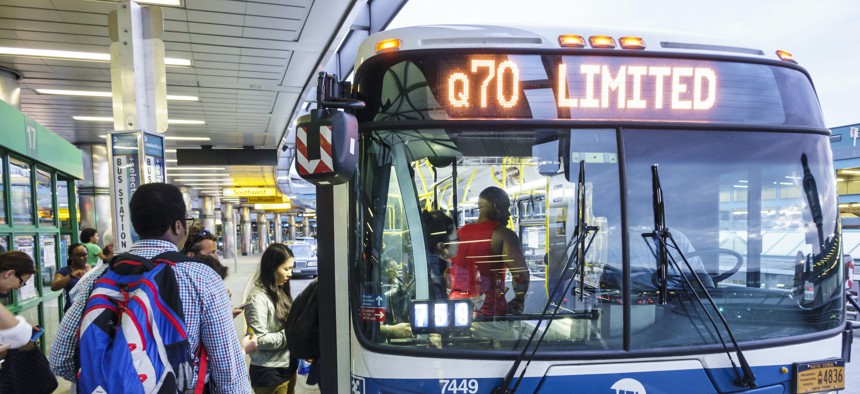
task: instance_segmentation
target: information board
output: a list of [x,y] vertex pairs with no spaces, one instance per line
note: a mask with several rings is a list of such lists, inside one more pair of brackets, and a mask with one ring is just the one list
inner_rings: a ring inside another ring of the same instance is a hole
[[110,149],[112,155],[111,162],[112,188],[114,216],[115,251],[120,252],[128,250],[138,237],[132,226],[129,208],[129,199],[140,184],[139,171],[139,132],[129,132],[127,133],[113,133],[110,140],[111,144]]

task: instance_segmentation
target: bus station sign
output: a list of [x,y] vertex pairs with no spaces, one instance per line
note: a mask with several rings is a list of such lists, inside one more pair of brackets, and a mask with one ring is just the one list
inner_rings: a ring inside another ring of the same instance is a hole
[[111,176],[112,201],[115,242],[115,251],[120,252],[128,250],[139,238],[132,225],[130,216],[129,203],[132,195],[141,184],[163,182],[165,178],[164,172],[163,149],[163,137],[138,130],[136,131],[123,131],[111,133],[108,139],[108,147]]

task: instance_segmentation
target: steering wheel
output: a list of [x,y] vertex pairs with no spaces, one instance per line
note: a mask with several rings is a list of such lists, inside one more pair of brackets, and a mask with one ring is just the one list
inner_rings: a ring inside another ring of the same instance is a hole
[[691,252],[685,252],[685,256],[689,258],[715,253],[720,254],[726,254],[735,258],[737,262],[732,268],[725,272],[714,274],[709,273],[715,285],[716,284],[723,280],[724,280],[735,274],[743,265],[743,256],[734,250],[723,248],[711,249],[699,250]]

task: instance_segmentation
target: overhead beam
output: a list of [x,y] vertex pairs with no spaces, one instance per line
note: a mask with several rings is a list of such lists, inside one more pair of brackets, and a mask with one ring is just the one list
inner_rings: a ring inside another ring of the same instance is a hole
[[177,149],[176,156],[178,166],[207,165],[232,166],[273,166],[277,165],[277,149]]

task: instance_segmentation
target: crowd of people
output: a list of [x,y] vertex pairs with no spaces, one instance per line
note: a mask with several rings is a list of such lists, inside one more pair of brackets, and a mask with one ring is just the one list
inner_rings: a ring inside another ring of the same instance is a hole
[[[229,271],[217,258],[217,237],[188,217],[180,190],[170,184],[154,183],[140,186],[130,200],[131,222],[140,238],[127,252],[115,255],[111,242],[99,247],[97,231],[88,227],[81,231],[79,243],[68,244],[66,265],[57,271],[50,285],[52,291],[64,291],[65,312],[49,352],[50,369],[56,375],[81,385],[94,383],[98,389],[110,386],[110,382],[99,383],[96,372],[86,370],[86,359],[90,355],[92,328],[113,317],[113,328],[139,313],[136,302],[150,315],[165,311],[145,308],[153,304],[172,307],[174,328],[146,315],[157,327],[156,341],[168,342],[169,330],[177,328],[189,352],[191,368],[185,369],[174,359],[152,360],[151,367],[134,357],[136,342],[146,348],[145,336],[124,333],[134,361],[131,366],[110,363],[105,368],[131,368],[132,376],[147,390],[164,385],[165,375],[179,392],[292,393],[300,360],[292,355],[288,343],[287,321],[294,303],[290,285],[295,258],[290,247],[279,243],[271,244],[261,256],[258,275],[243,304],[233,309],[231,295],[223,282]],[[478,221],[456,230],[453,219],[440,211],[423,212],[430,297],[434,299],[471,299],[477,316],[520,313],[529,279],[517,236],[506,227],[510,201],[503,190],[490,187],[480,194]],[[414,297],[414,283],[400,279],[396,260],[384,257],[379,268],[393,285],[386,296],[391,301],[385,321],[379,324],[383,337],[406,338],[413,336],[407,310],[408,300]],[[19,251],[0,252],[0,294],[23,287],[36,271],[32,257]],[[0,359],[6,351],[26,345],[38,329],[0,305]],[[512,301],[505,300],[505,269],[511,272],[515,293]],[[243,339],[237,334],[232,319],[243,313],[248,329]],[[173,275],[149,276],[162,264]],[[485,262],[476,261],[474,256],[506,256]],[[133,287],[140,282],[149,283],[152,292]],[[111,348],[112,335],[101,348]],[[154,372],[159,382],[147,381]],[[250,365],[246,367],[245,354],[250,357]]]

